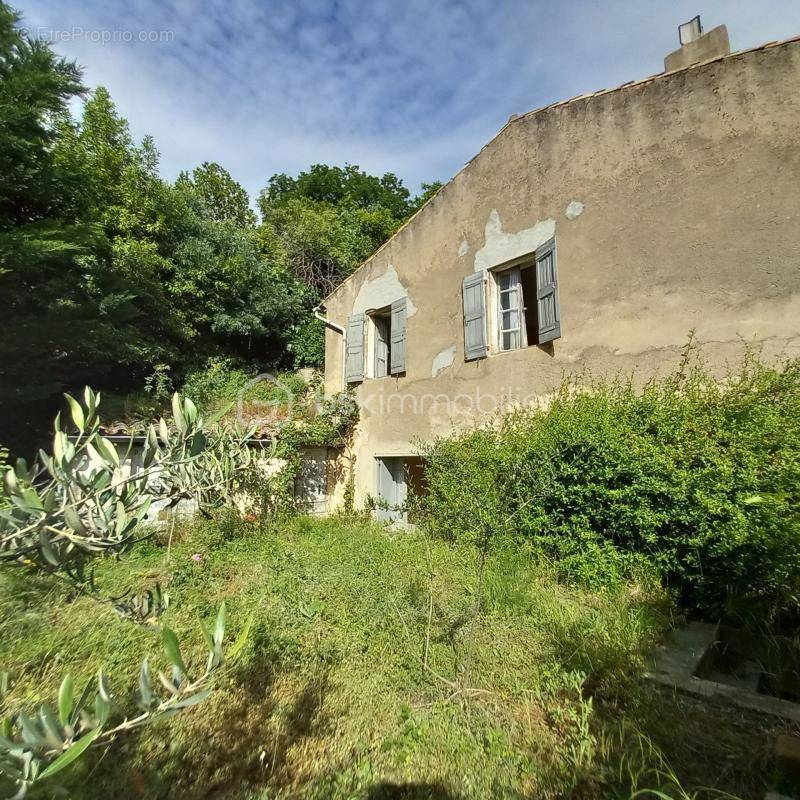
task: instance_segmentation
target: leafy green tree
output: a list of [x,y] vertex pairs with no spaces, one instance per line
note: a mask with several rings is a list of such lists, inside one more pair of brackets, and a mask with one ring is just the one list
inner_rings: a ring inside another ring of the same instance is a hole
[[[70,286],[74,283],[77,258],[90,251],[96,232],[73,213],[72,189],[80,179],[54,156],[54,145],[68,113],[68,101],[83,93],[78,67],[56,56],[45,44],[30,39],[17,28],[18,15],[0,1],[0,313],[6,326],[0,341],[0,431],[4,443],[17,445],[31,436],[31,423],[60,385],[61,350],[57,332],[65,323],[79,336],[85,323],[80,309],[71,302]],[[43,283],[49,285],[51,291],[42,292]]]
[[257,201],[262,219],[258,225],[245,189],[219,164],[206,162],[171,183],[160,178],[158,150],[150,137],[137,144],[107,90],[100,86],[87,97],[80,120],[71,118],[68,102],[84,93],[79,68],[57,56],[47,44],[28,39],[17,27],[18,17],[0,0],[0,313],[6,324],[0,347],[0,441],[29,454],[44,438],[47,420],[63,391],[88,383],[123,394],[142,387],[146,378],[167,366],[175,384],[210,358],[231,358],[263,368],[322,364],[324,331],[311,310],[395,231],[439,185],[423,185],[424,195],[414,199],[395,175],[372,176],[355,166],[313,165],[295,177],[275,174]]
[[217,163],[205,162],[199,167],[194,169],[191,174],[182,171],[178,179],[178,185],[184,184],[190,186],[201,200],[206,211],[211,219],[217,222],[228,222],[242,228],[253,227],[256,222],[255,214],[250,207],[249,198],[245,189],[233,179],[229,172]]
[[294,198],[302,198],[338,206],[347,204],[362,208],[382,207],[389,210],[395,219],[402,220],[413,210],[409,191],[393,173],[387,173],[380,177],[369,175],[356,165],[347,165],[343,167],[313,164],[308,171],[300,172],[296,179],[284,174],[274,175],[259,197],[259,205],[263,215],[266,208]]
[[[52,161],[64,175],[83,175],[83,181],[64,181],[62,201],[87,233],[68,250],[61,244],[57,258],[30,257],[8,288],[0,302],[12,324],[0,347],[8,393],[0,402],[30,416],[30,402],[39,400],[48,413],[59,393],[81,381],[125,391],[139,386],[158,364],[171,364],[178,379],[192,365],[215,353],[230,353],[269,363],[285,352],[286,333],[301,303],[302,291],[285,272],[284,262],[268,256],[252,226],[254,216],[247,206],[245,192],[222,170],[210,165],[195,172],[195,179],[166,183],[158,174],[158,153],[150,138],[137,145],[131,139],[127,121],[118,114],[107,91],[101,87],[88,98],[80,123],[62,117],[52,148]],[[247,226],[225,217],[233,212],[209,208],[208,182],[228,185],[228,199],[239,196],[239,217],[247,216]],[[12,423],[10,432],[0,429],[2,440],[16,444]]]
[[296,366],[320,366],[324,357],[324,329],[309,311],[317,304],[379,247],[396,232],[400,225],[440,188],[440,183],[423,184],[423,195],[412,199],[409,191],[395,175],[387,173],[380,177],[369,175],[353,164],[343,167],[315,164],[294,178],[284,174],[273,175],[257,201],[263,219],[259,234],[264,247],[285,264],[288,272],[301,288],[304,306],[290,330],[289,345]]
[[[103,436],[98,411],[100,396],[87,387],[81,403],[67,394],[71,420],[78,437],[70,440],[57,415],[51,454],[42,451],[33,467],[20,458],[14,467],[5,465],[5,451],[0,452],[0,562],[70,577],[80,590],[94,585],[84,572],[86,562],[104,555],[121,555],[135,543],[135,532],[154,498],[161,497],[174,504],[182,499],[193,498],[201,509],[229,503],[251,461],[250,434],[220,423],[221,413],[205,420],[190,399],[173,395],[171,422],[163,418],[149,427],[143,454],[143,470],[129,475],[115,446]],[[131,718],[124,707],[116,709],[117,720],[109,724],[115,711],[109,684],[101,671],[94,696],[89,685],[76,697],[71,677],[65,677],[59,690],[57,712],[48,705],[40,706],[32,717],[22,711],[0,720],[0,795],[23,799],[34,784],[51,779],[93,746],[111,742],[122,734],[205,701],[224,658],[225,603],[219,609],[213,633],[201,622],[209,653],[205,671],[190,678],[175,634],[166,626],[161,627],[164,649],[172,665],[171,675],[158,674],[162,690],[151,679],[148,658],[144,659],[139,675],[137,703],[140,713]],[[157,597],[116,606],[118,611],[153,611],[153,601],[160,604],[160,588]],[[235,656],[247,638],[248,623],[228,656]],[[0,701],[8,683],[8,673],[0,673]]]
[[267,363],[278,359],[285,346],[283,333],[301,306],[300,291],[281,264],[264,256],[256,232],[227,224],[202,221],[194,235],[185,239],[174,253],[174,274],[170,282],[170,289],[176,305],[191,325],[190,334],[194,340],[206,342],[201,348],[237,354]]
[[189,398],[173,395],[171,423],[162,418],[148,428],[141,471],[129,474],[114,444],[103,436],[98,410],[101,396],[86,386],[82,403],[67,394],[72,427],[79,432],[72,440],[61,426],[61,415],[56,416],[51,455],[43,451],[31,467],[22,458],[12,467],[3,467],[0,489],[0,564],[8,562],[66,573],[80,583],[84,583],[83,564],[104,554],[122,554],[132,547],[137,526],[143,521],[153,499],[162,497],[174,505],[181,499],[193,499],[202,510],[229,503],[241,474],[250,462],[249,434],[220,423],[221,413],[206,419]]
[[412,214],[417,211],[434,196],[439,192],[443,185],[440,181],[435,181],[431,183],[422,182],[421,186],[422,192],[412,200]]
[[58,216],[61,177],[52,157],[52,147],[57,131],[57,122],[66,115],[69,101],[84,92],[77,65],[56,56],[47,45],[23,35],[17,27],[19,16],[4,3],[0,2],[0,129],[0,232]]

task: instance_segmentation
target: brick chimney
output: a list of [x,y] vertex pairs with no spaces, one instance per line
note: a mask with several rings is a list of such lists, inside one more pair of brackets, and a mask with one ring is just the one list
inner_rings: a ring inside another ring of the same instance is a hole
[[725,25],[721,25],[704,34],[699,15],[688,22],[678,26],[680,48],[666,56],[664,63],[666,72],[684,68],[703,61],[730,54],[730,47],[727,29]]

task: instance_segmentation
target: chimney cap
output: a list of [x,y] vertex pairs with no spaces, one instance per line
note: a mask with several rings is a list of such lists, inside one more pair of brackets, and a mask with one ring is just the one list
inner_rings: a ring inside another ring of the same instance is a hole
[[696,40],[702,35],[703,31],[702,26],[699,13],[691,20],[678,26],[679,40],[682,47]]

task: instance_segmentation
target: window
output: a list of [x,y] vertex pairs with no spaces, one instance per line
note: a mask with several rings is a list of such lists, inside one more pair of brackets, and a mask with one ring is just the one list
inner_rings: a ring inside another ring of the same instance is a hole
[[391,354],[391,310],[389,306],[369,316],[372,322],[373,352],[374,357],[373,368],[373,377],[384,377],[390,374]]
[[406,369],[406,317],[407,299],[403,297],[380,309],[371,311],[366,314],[353,314],[348,319],[345,346],[345,369],[347,384],[364,381],[366,361],[366,377],[382,377],[404,373]]
[[497,285],[498,305],[498,343],[501,350],[517,349],[522,346],[523,339],[522,328],[522,322],[525,312],[523,296],[520,276],[521,272],[520,268],[516,267],[495,275]]
[[376,519],[390,521],[405,521],[405,504],[407,496],[407,488],[405,468],[405,457],[377,457],[376,462],[377,471],[376,484],[377,505],[375,509]]
[[[499,351],[513,350],[532,345],[542,345],[561,336],[555,240],[551,239],[527,257],[489,272],[484,271],[472,273],[464,278],[462,285],[465,361],[483,359],[488,355],[490,346]],[[491,301],[487,302],[486,292],[487,278]]]
[[413,516],[409,521],[407,503],[409,494],[422,497],[427,491],[424,472],[425,468],[425,460],[418,456],[385,456],[376,458],[376,503],[375,514],[377,519],[402,523],[414,522]]
[[311,447],[303,447],[300,454],[300,465],[294,481],[294,498],[297,507],[306,513],[315,514],[322,514],[326,512],[328,507],[328,468],[329,454],[327,448]]
[[512,350],[540,343],[539,338],[538,307],[535,263],[531,262],[495,274],[498,301],[497,318],[497,346],[502,351]]

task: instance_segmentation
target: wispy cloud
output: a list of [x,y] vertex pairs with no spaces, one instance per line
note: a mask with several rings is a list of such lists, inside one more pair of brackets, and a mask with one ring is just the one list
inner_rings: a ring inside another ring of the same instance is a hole
[[[727,0],[674,0],[670,3],[580,0],[401,0],[212,0],[203,4],[186,0],[131,0],[123,4],[88,0],[29,0],[22,10],[27,27],[58,39],[55,49],[84,65],[87,84],[107,86],[137,138],[152,133],[162,154],[162,171],[168,178],[205,160],[219,161],[255,195],[274,171],[294,172],[314,162],[356,163],[373,172],[394,171],[415,189],[421,180],[449,179],[501,126],[510,115],[583,92],[615,85],[661,70],[663,56],[677,46],[676,25],[700,12],[706,28],[726,22],[735,50],[800,33],[800,4],[795,0],[763,0],[757,3],[731,3]],[[102,32],[115,33],[113,41],[102,42]]]

